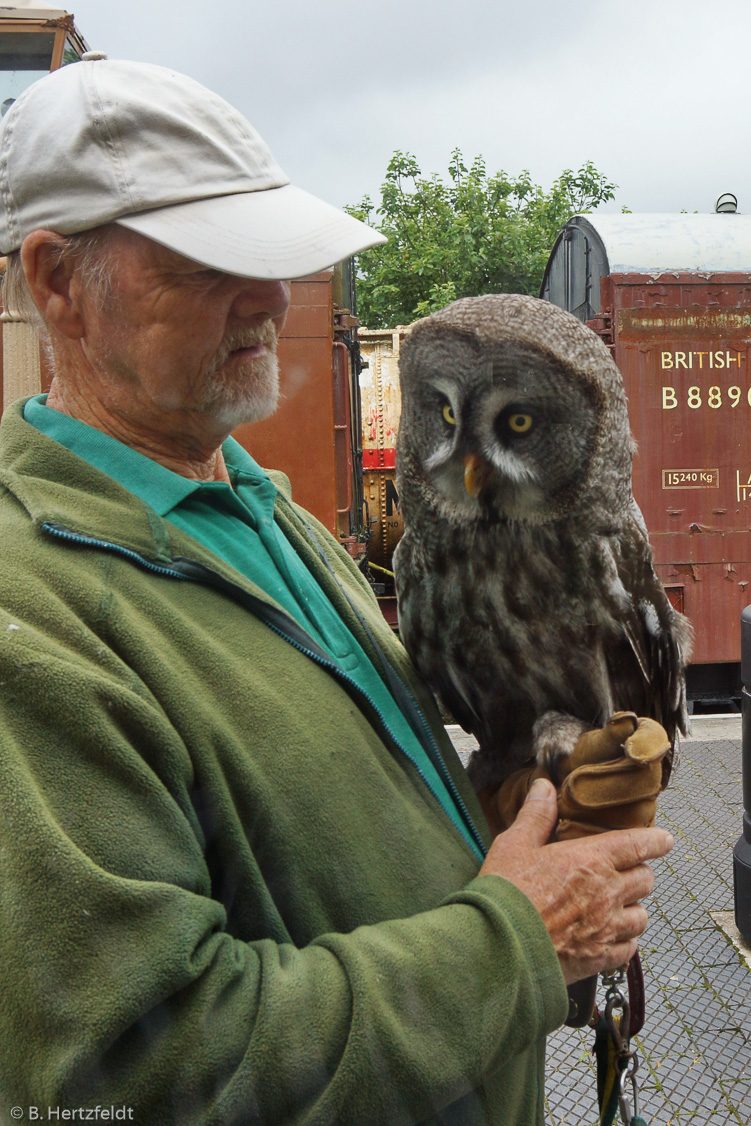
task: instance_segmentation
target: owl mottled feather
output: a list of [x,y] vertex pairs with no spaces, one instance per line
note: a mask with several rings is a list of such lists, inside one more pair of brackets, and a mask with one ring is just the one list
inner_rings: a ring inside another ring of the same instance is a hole
[[550,712],[574,717],[587,726],[601,725],[614,710],[631,710],[662,722],[672,742],[677,729],[687,730],[684,675],[690,640],[689,624],[671,606],[656,575],[644,523],[631,492],[632,445],[622,378],[603,343],[574,317],[545,302],[516,294],[462,299],[414,325],[401,351],[402,412],[397,446],[397,481],[405,529],[394,558],[401,635],[414,662],[459,723],[478,738],[480,751],[473,766],[476,786],[494,784],[540,749],[532,730]]

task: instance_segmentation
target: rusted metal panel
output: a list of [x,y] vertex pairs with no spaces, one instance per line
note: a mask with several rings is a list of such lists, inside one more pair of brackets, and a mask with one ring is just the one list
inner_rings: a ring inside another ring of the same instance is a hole
[[[330,304],[325,301],[321,304],[321,294],[314,294],[318,301],[312,300],[308,303],[306,298],[295,289],[293,293],[294,304],[291,305],[281,339],[300,338],[314,338],[331,339]],[[306,304],[299,304],[302,300],[306,300]]]
[[363,496],[369,530],[368,558],[377,568],[390,572],[393,552],[403,532],[403,524],[395,481],[395,449],[401,405],[398,366],[400,344],[408,330],[403,325],[391,330],[361,330],[359,336],[362,358],[366,365],[360,375],[362,423],[363,477]]
[[336,509],[338,518],[347,518],[353,503],[353,464],[352,447],[350,438],[352,421],[351,415],[349,351],[343,342],[335,341],[332,346],[333,354],[333,402],[334,408],[333,427],[336,479]]
[[[337,426],[341,421],[345,389],[340,388],[338,400],[335,404],[333,359],[334,351],[331,285],[331,270],[291,283],[290,311],[279,341],[279,356],[281,395],[279,408],[269,419],[239,427],[233,435],[263,467],[283,470],[290,478],[295,500],[311,512],[337,537],[349,534],[350,529],[340,527],[337,512],[347,491],[343,478],[352,471],[351,454],[343,471],[337,469]],[[339,438],[338,445],[343,447],[346,462],[350,443]],[[339,382],[346,377],[340,371]]]
[[369,451],[394,451],[401,405],[398,366],[400,344],[407,330],[404,326],[393,330],[375,330],[361,329],[359,333],[360,348],[364,365],[360,378],[362,421],[362,446],[364,455]]
[[643,273],[612,274],[602,285],[602,312],[611,323],[615,358],[624,378],[632,428],[638,448],[634,463],[634,493],[647,522],[659,575],[667,587],[674,589],[696,630],[695,663],[739,661],[739,616],[747,601],[751,567],[751,274],[670,273],[647,278]]
[[363,495],[367,518],[370,522],[370,537],[368,543],[368,558],[371,563],[390,572],[393,552],[403,532],[403,522],[399,507],[399,500],[395,482],[395,471],[392,467],[372,470],[363,469]]

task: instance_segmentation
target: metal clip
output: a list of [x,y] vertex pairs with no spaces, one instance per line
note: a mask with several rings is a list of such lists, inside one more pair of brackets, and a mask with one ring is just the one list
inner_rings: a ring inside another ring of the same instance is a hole
[[603,984],[609,987],[622,984],[626,981],[627,973],[627,964],[623,964],[609,974],[601,973],[601,979]]
[[606,994],[605,1019],[618,1056],[628,1052],[628,1040],[630,1020],[630,1006],[627,999],[618,987],[618,983],[612,981]]
[[[626,1068],[621,1072],[619,1084],[619,1110],[622,1123],[626,1126],[632,1126],[633,1120],[639,1116],[639,1093],[636,1075],[639,1065],[637,1053],[628,1053],[630,1060]],[[633,1105],[625,1093],[626,1086],[630,1082]]]
[[607,987],[607,992],[606,996],[610,997],[611,995],[623,997],[619,987],[625,983],[627,979],[627,966],[623,965],[615,970],[610,974],[601,974],[602,983]]

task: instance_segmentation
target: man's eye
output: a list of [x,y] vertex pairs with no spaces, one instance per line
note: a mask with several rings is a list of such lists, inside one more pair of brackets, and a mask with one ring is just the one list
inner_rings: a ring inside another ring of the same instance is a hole
[[203,269],[193,269],[184,271],[179,277],[179,280],[189,285],[204,286],[211,284],[222,277],[222,272],[209,268]]

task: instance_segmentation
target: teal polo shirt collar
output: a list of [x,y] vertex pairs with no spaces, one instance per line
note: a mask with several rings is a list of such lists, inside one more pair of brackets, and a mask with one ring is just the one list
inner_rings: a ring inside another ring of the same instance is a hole
[[[106,434],[74,418],[46,406],[47,395],[40,395],[29,400],[24,407],[25,420],[101,471],[112,477],[146,503],[160,516],[166,516],[196,491],[223,482],[205,482],[184,477]],[[241,445],[229,437],[222,448],[230,477],[239,476],[251,483],[265,486],[257,497],[272,514],[276,489],[267,475]]]

